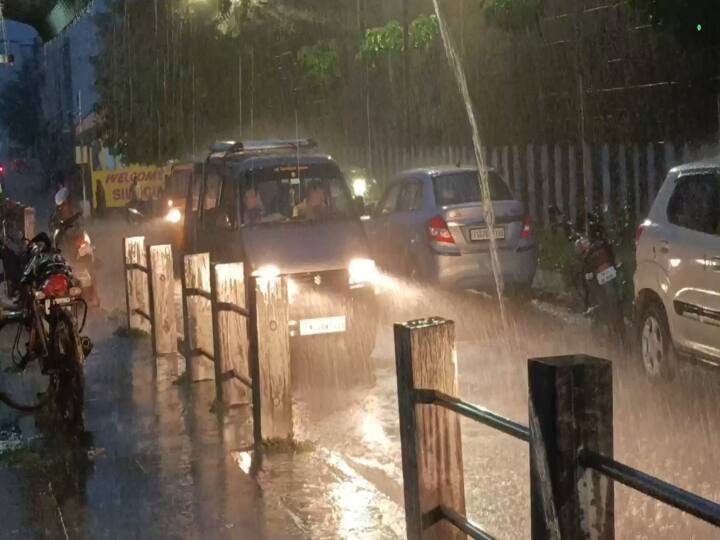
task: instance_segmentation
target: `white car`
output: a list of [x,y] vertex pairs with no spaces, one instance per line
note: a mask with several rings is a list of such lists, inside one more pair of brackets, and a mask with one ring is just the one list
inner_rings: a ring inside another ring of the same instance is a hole
[[636,294],[635,306],[643,363],[646,373],[652,378],[672,378],[675,372],[677,357],[686,357],[720,365],[720,160],[681,165],[671,170],[656,198],[647,220],[639,227],[636,253],[637,265],[634,281]]

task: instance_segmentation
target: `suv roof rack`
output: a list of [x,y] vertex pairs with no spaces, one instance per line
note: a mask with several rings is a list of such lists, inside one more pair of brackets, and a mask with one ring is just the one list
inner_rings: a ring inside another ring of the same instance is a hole
[[221,154],[225,155],[244,152],[253,153],[267,152],[281,150],[311,149],[316,147],[317,143],[311,138],[303,139],[282,139],[260,140],[238,141],[219,141],[210,146],[210,154]]

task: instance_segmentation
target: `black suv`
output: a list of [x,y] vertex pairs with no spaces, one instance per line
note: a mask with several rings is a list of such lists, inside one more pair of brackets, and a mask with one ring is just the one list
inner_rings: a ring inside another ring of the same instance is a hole
[[307,349],[301,345],[315,344],[326,351],[331,340],[344,342],[350,365],[367,375],[371,374],[369,358],[374,349],[376,336],[375,283],[377,275],[360,217],[363,212],[362,199],[354,199],[338,165],[329,155],[308,152],[316,145],[310,140],[297,141],[260,141],[219,143],[213,146],[205,164],[202,181],[193,181],[188,190],[185,208],[189,244],[197,251],[209,251],[214,261],[243,261],[255,276],[287,275],[290,301],[290,337],[294,351]]

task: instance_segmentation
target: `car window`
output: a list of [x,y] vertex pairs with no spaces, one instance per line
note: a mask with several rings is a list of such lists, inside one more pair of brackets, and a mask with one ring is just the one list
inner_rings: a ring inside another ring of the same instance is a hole
[[404,183],[400,192],[397,203],[397,211],[413,211],[422,207],[422,202],[423,190],[422,183],[417,181],[409,181]]
[[[479,176],[477,172],[465,172],[445,174],[433,178],[433,184],[437,206],[447,206],[460,204],[480,202],[481,196]],[[513,197],[507,185],[498,173],[494,171],[489,171],[488,176],[490,191],[492,200],[512,200]]]
[[290,220],[315,220],[328,218],[351,217],[353,212],[352,199],[343,175],[335,163],[310,163],[281,166],[270,165],[252,168],[244,174],[242,196],[243,224],[251,224]]
[[709,234],[720,235],[720,177],[713,173],[705,173],[685,176],[680,178],[668,205],[668,218],[671,223],[680,227]]
[[200,172],[192,178],[191,208],[193,212],[198,212],[200,207],[200,191],[202,183],[202,173]]
[[396,210],[401,187],[402,185],[399,181],[389,187],[384,196],[379,206],[379,213],[383,214],[387,214],[392,212]]
[[216,208],[218,204],[218,200],[220,193],[222,176],[216,171],[208,171],[207,176],[207,180],[205,193],[204,210],[210,210]]

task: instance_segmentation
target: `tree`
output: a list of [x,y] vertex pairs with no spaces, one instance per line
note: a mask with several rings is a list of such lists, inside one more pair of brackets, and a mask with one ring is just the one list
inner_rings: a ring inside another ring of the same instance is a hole
[[0,119],[6,127],[11,139],[19,145],[34,152],[42,135],[43,116],[40,90],[42,86],[42,73],[39,66],[37,49],[31,57],[22,62],[15,78],[8,82],[0,92]]

